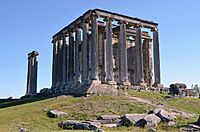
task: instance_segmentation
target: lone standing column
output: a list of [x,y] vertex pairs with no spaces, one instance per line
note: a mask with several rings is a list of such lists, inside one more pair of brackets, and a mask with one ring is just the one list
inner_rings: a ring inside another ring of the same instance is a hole
[[37,56],[40,54],[36,51],[34,51],[28,54],[28,72],[27,76],[28,74],[27,79],[27,88],[26,95],[34,96],[37,92],[37,71],[38,63]]
[[32,79],[33,83],[32,81],[33,84],[31,90],[31,95],[33,95],[37,93],[37,74],[38,64],[38,60],[37,56],[39,55],[38,52],[34,51],[33,54],[33,73],[32,71],[33,74]]
[[92,29],[91,35],[92,39],[91,37],[91,80],[98,80],[98,42],[97,37],[98,39],[97,35],[98,37],[98,29],[97,20],[97,16],[96,14],[92,14],[91,31]]
[[155,80],[154,85],[155,86],[157,87],[160,83],[161,82],[160,75],[160,62],[159,47],[159,41],[158,30],[159,29],[156,28],[152,29],[153,33],[153,47],[154,61],[154,82]]
[[106,71],[106,82],[110,84],[114,84],[113,77],[113,53],[112,38],[112,20],[109,18],[107,18],[105,19],[106,23],[106,68],[107,66]]
[[127,56],[126,41],[126,26],[125,22],[121,21],[119,22],[120,26],[119,41],[119,47],[118,45],[119,53],[119,77],[120,81],[119,79],[120,84],[125,85],[130,85],[130,82],[128,81],[127,66]]
[[136,53],[135,57],[137,58],[135,58],[136,62],[135,60],[136,64],[135,62],[136,72],[136,78],[135,76],[136,80],[136,84],[139,84],[140,85],[144,83],[144,79],[143,66],[143,59],[142,44],[142,36],[141,27],[140,25],[136,25],[136,32],[135,47],[135,55]]
[[76,83],[80,83],[81,82],[80,73],[80,66],[79,51],[79,45],[81,45],[81,30],[78,26],[76,29],[76,33],[75,46],[75,77]]
[[88,73],[87,75],[88,71],[87,73],[88,68],[87,59],[88,51],[87,53],[88,43],[88,25],[89,25],[85,20],[83,23],[83,28],[82,26],[83,32],[83,39],[82,50],[81,48],[82,52],[82,82],[86,83],[86,82],[88,79]]
[[31,53],[29,53],[28,56],[28,67],[27,80],[27,84],[26,95],[29,95],[31,84],[31,76],[32,62],[31,64],[32,60]]

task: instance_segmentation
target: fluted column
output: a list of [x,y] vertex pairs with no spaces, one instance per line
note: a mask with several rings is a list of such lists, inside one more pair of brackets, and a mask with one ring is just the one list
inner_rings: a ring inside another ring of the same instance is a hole
[[135,61],[136,59],[135,63],[136,61],[135,65],[136,69],[136,75],[135,73],[136,77],[135,77],[136,79],[136,84],[140,84],[139,85],[143,83],[144,83],[144,79],[143,66],[143,58],[142,43],[142,33],[140,25],[136,25],[136,31],[135,46],[135,58],[136,56]]
[[80,64],[79,51],[79,47],[81,44],[81,30],[78,26],[76,29],[76,33],[75,46],[75,77],[76,83],[80,83],[81,82],[80,73]]
[[66,77],[67,73],[66,69],[67,65],[66,58],[67,57],[66,54],[66,46],[67,48],[66,43],[66,34],[63,34],[62,38],[63,36],[62,42],[63,40],[62,49],[62,84],[65,85],[66,83]]
[[60,86],[62,83],[62,69],[63,71],[62,66],[62,59],[63,61],[62,54],[62,42],[61,38],[59,38],[57,48],[58,46],[58,51],[57,58],[58,62],[57,63],[57,86]]
[[152,28],[153,34],[153,47],[154,61],[154,79],[155,83],[154,81],[154,86],[156,86],[161,83],[160,74],[160,60],[159,45],[159,37],[158,30],[159,29],[155,28],[153,30]]
[[91,29],[92,30],[91,35],[91,78],[90,76],[91,80],[98,80],[98,38],[97,40],[98,36],[98,29],[97,20],[97,16],[96,14],[92,14]]
[[73,83],[74,79],[74,35],[72,31],[73,30],[69,30],[69,82],[72,83]]
[[82,52],[82,82],[86,82],[88,79],[88,71],[87,73],[88,67],[87,59],[88,51],[87,53],[88,45],[88,26],[89,24],[85,22],[84,21],[82,26],[84,27],[82,27],[83,31],[83,39],[82,50],[81,48]]
[[56,57],[57,53],[57,45],[56,47],[57,43],[53,41],[53,58],[52,71],[52,87],[53,89],[56,85],[56,65],[57,61]]
[[33,85],[32,83],[31,94],[33,95],[37,93],[37,75],[38,63],[38,59],[36,55],[37,54],[34,54],[33,59],[33,73],[32,71],[33,74],[32,79],[33,83],[32,81]]
[[123,85],[130,85],[130,82],[128,81],[127,66],[127,56],[126,41],[126,26],[125,22],[120,21],[119,23],[120,25],[119,42],[119,47],[118,45],[119,53],[119,83]]
[[28,74],[27,79],[27,88],[26,95],[34,96],[37,92],[37,73],[38,63],[37,56],[40,54],[36,51],[34,51],[28,54],[28,72],[27,76]]
[[113,53],[112,38],[112,20],[108,18],[105,19],[106,23],[106,82],[114,84],[112,83],[114,83],[113,80]]
[[152,40],[153,39],[145,39],[143,42],[143,59],[144,75],[144,82],[147,83],[147,86],[152,86],[152,42],[151,44]]
[[26,91],[26,95],[28,95],[30,91],[30,86],[31,88],[30,84],[31,86],[31,76],[32,62],[31,64],[32,60],[30,52],[28,55],[28,65],[27,78],[27,84]]

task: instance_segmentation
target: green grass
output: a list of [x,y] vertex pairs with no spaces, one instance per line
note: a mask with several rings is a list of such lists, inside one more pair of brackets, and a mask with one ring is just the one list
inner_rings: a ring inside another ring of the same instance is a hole
[[[19,131],[20,127],[24,127],[31,131],[50,131],[61,130],[57,125],[58,122],[67,119],[81,120],[94,119],[99,116],[103,114],[117,114],[121,115],[127,113],[143,113],[150,109],[153,109],[153,107],[149,105],[145,105],[122,96],[98,96],[82,97],[76,98],[68,96],[63,97],[52,98],[35,102],[19,105],[0,109],[0,125],[1,123],[0,131],[6,130],[9,131]],[[67,118],[62,118],[56,119],[48,118],[46,112],[42,110],[44,108],[55,109],[63,111],[68,113]],[[10,102],[11,105],[17,102]],[[23,104],[25,101],[21,100]],[[28,102],[26,99],[25,102]],[[30,102],[32,101],[29,99]]]
[[[0,108],[0,132],[14,132],[18,132],[21,127],[26,128],[30,131],[33,132],[57,131],[62,132],[63,130],[58,127],[57,124],[59,122],[67,119],[78,120],[82,120],[95,119],[101,115],[108,114],[117,114],[122,115],[128,113],[144,113],[155,108],[155,107],[151,105],[138,102],[134,100],[127,96],[98,96],[80,97],[62,96],[60,97],[49,98],[47,99],[43,98],[27,99],[1,103],[0,106],[5,106],[2,108]],[[178,109],[186,111],[191,113],[200,114],[200,99],[173,99],[165,98],[165,95],[158,93],[154,93],[131,91],[127,91],[130,95],[138,97],[171,106]],[[196,120],[196,118],[187,119],[178,117],[176,120],[177,124],[176,127],[169,128],[165,123],[159,124],[158,129],[160,131],[169,130],[167,131],[179,130],[179,126],[180,127]],[[47,117],[47,112],[43,110],[44,108],[55,109],[63,111],[69,114],[64,118],[58,118],[56,119]],[[148,130],[135,127],[128,127],[130,128],[122,127],[116,128],[103,128],[104,130],[109,131],[117,132],[118,131],[146,131]],[[187,104],[189,106],[183,106]],[[70,130],[66,132],[71,132]],[[80,130],[76,132],[81,132]]]
[[140,97],[140,98],[153,101],[154,103],[161,104],[165,106],[167,106],[179,110],[193,114],[200,114],[200,99],[198,98],[169,98],[169,96],[165,94],[160,93],[156,93],[145,91],[141,91],[141,92],[133,90],[129,90],[128,93],[133,96]]

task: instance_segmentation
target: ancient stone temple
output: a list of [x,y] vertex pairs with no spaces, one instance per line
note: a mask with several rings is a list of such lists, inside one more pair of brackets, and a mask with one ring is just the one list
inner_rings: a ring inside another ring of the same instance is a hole
[[67,93],[73,91],[79,90],[86,85],[101,84],[113,85],[117,86],[119,85],[130,86],[128,85],[151,86],[157,87],[161,84],[160,73],[160,66],[159,43],[158,24],[154,22],[131,17],[98,9],[89,10],[61,30],[53,36],[53,58],[52,81],[52,85],[51,90],[56,93]]
[[28,54],[28,64],[27,79],[27,87],[25,96],[26,95],[33,96],[37,94],[37,74],[38,64],[38,60],[37,58],[39,54],[37,51],[32,51],[32,52]]

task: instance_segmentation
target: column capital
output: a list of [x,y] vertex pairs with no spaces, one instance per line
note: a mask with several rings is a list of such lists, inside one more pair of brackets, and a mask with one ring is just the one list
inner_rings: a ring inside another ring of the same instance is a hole
[[118,24],[128,24],[128,22],[120,20],[119,22],[118,20]]
[[65,32],[63,32],[62,37],[62,38],[67,37],[67,33]]
[[110,21],[112,22],[114,19],[110,17],[106,17],[103,19],[105,22]]
[[142,24],[141,23],[138,23],[134,24],[134,27],[137,28],[141,28],[142,26]]
[[72,27],[68,29],[68,33],[73,32],[75,31],[74,27]]
[[31,54],[32,57],[35,57],[39,55],[39,52],[37,51],[33,51],[30,53],[28,54]]
[[91,17],[95,17],[98,18],[99,16],[96,12],[92,12],[91,15]]
[[28,59],[31,59],[32,55],[31,57],[31,53],[28,53]]
[[79,24],[81,23],[77,24],[74,26],[76,31],[77,28],[81,28],[81,24]]
[[89,23],[91,19],[90,17],[86,18],[84,20],[84,18],[80,21],[83,23]]
[[60,36],[59,34],[57,41],[58,39],[58,41],[63,39],[63,34],[62,34]]
[[143,40],[150,42],[154,41],[150,38],[146,39]]
[[155,28],[151,28],[151,30],[152,32],[157,31],[158,31],[158,27],[153,27]]
[[56,43],[56,39],[52,39],[52,44],[55,44]]

